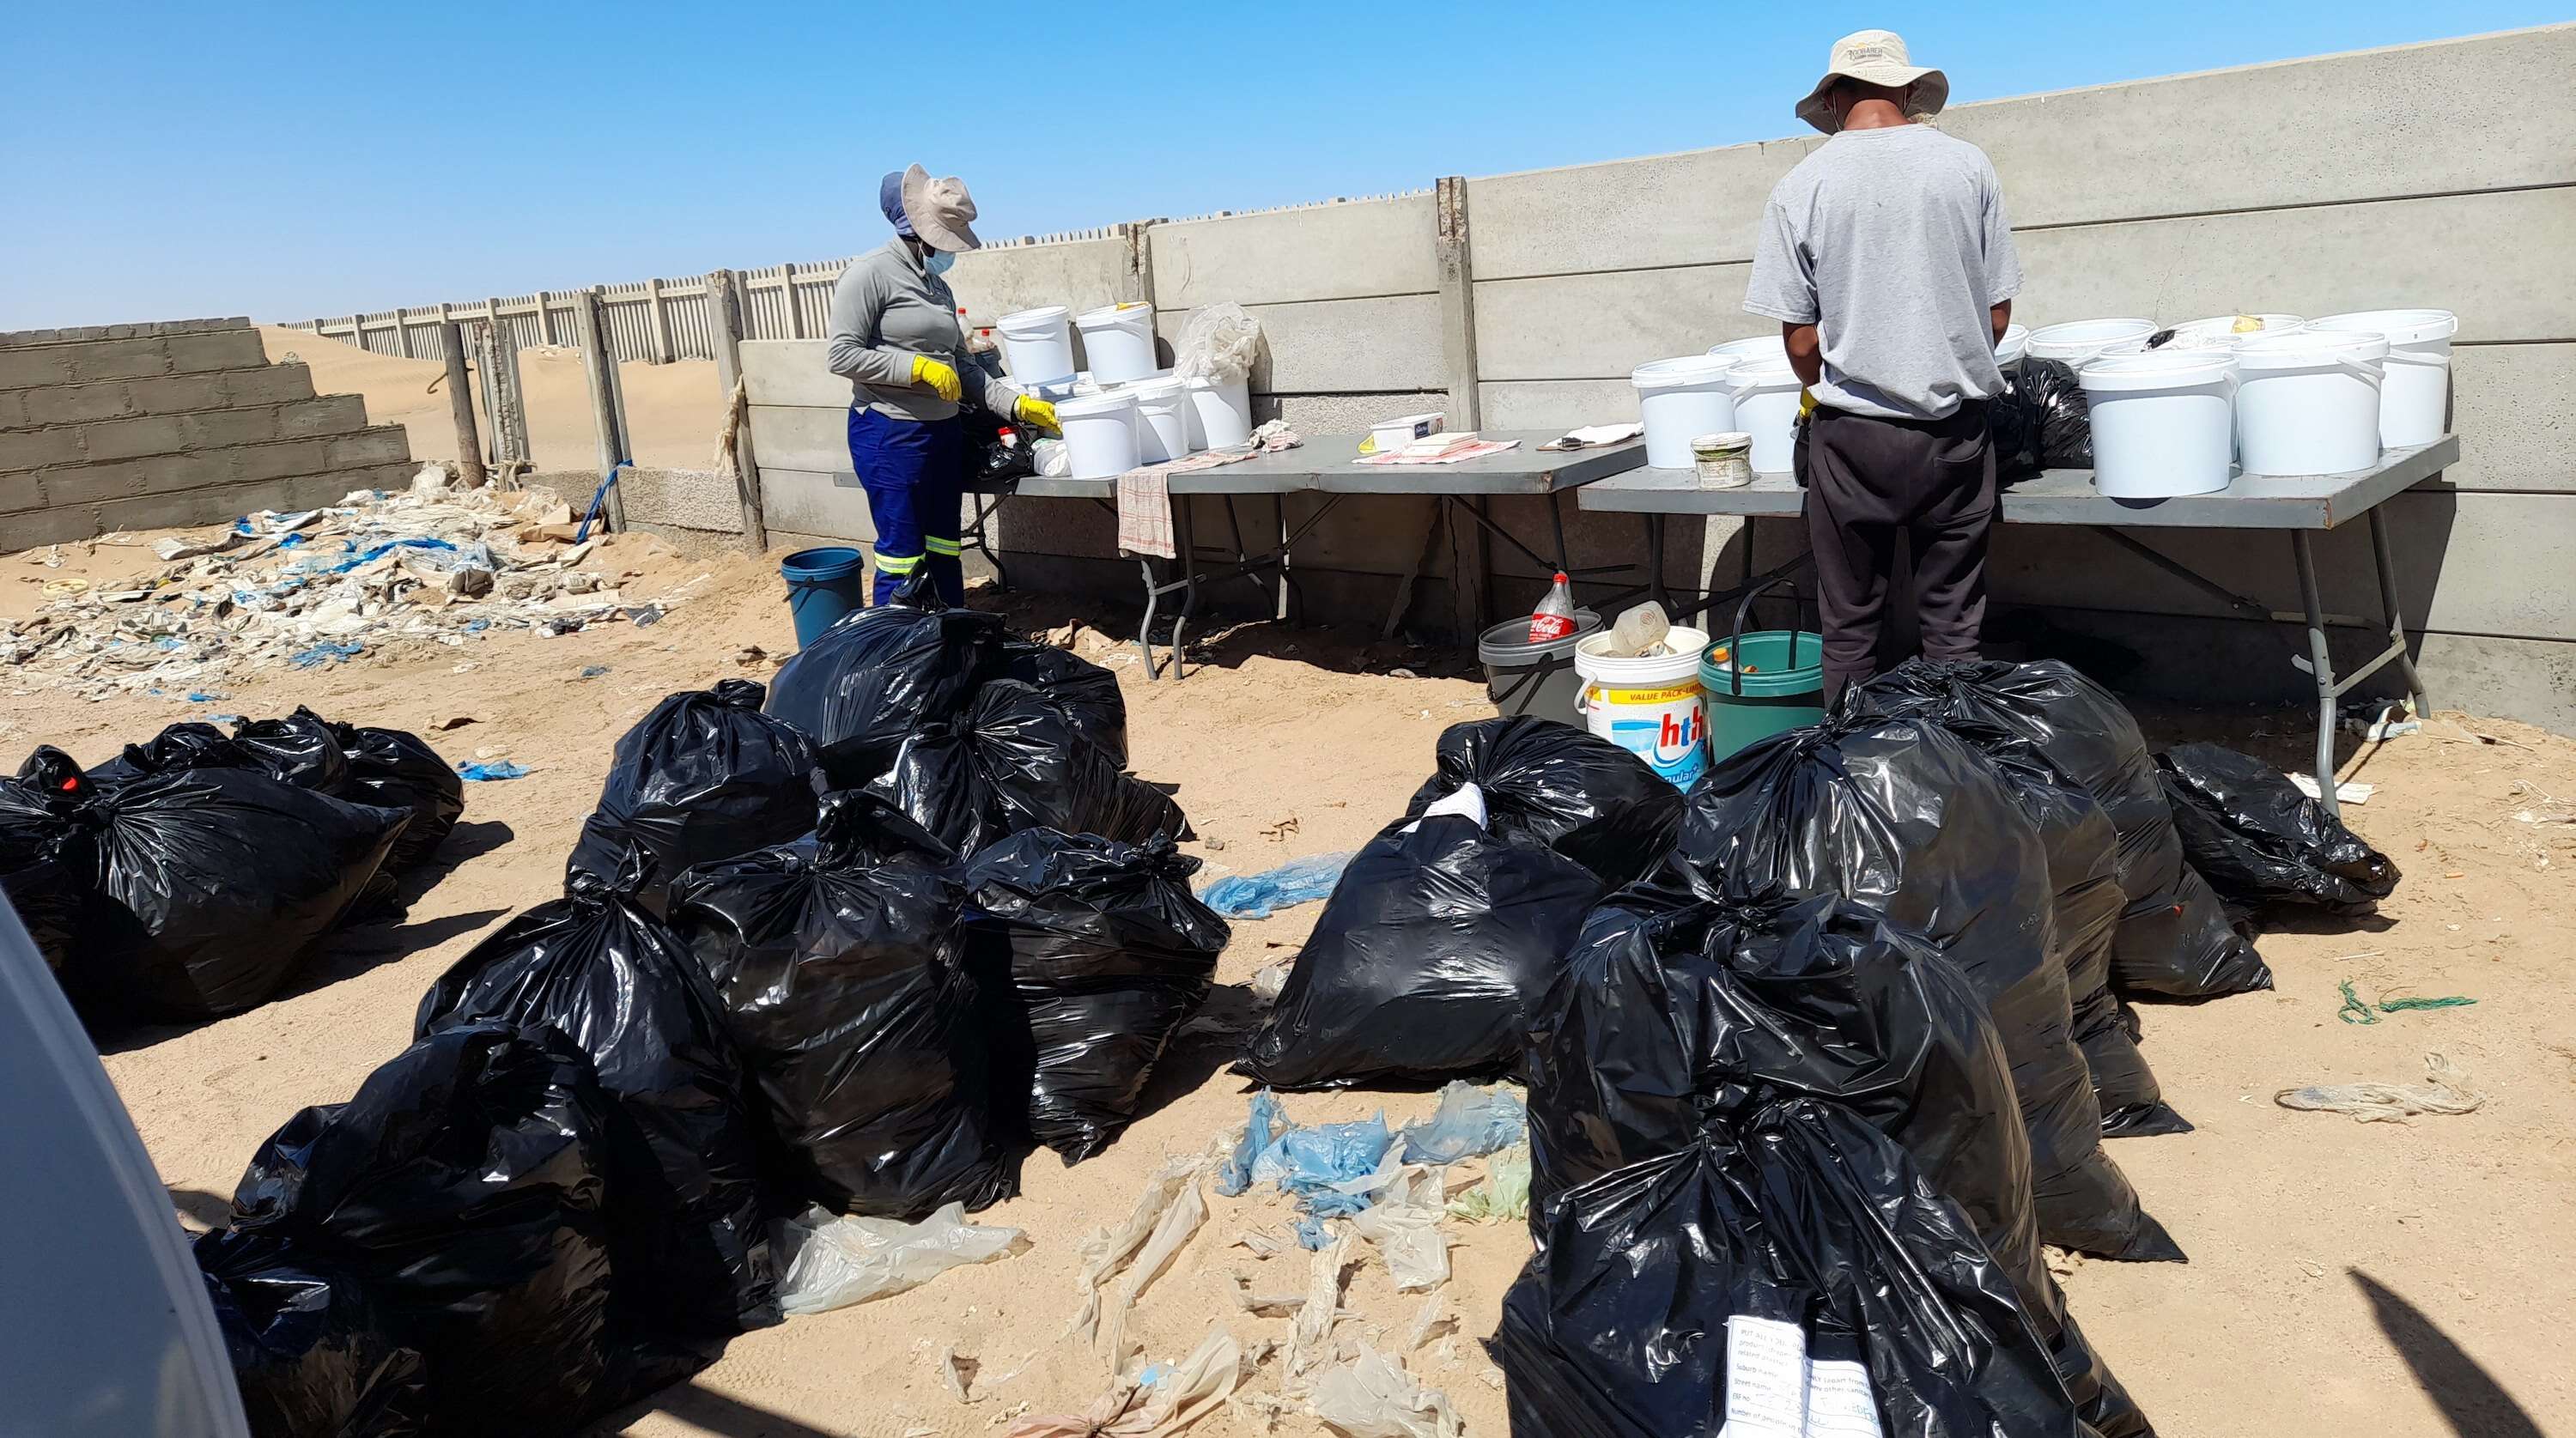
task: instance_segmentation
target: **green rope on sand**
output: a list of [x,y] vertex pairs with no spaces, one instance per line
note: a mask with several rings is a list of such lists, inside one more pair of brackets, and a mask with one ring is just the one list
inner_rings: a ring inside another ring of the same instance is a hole
[[2415,1010],[2447,1009],[2475,1005],[2476,999],[2460,996],[2434,997],[2390,997],[2384,994],[2374,1007],[2360,999],[2351,979],[2339,981],[2343,1004],[2337,1015],[2343,1023],[2361,1025],[2377,1024],[2381,1014]]

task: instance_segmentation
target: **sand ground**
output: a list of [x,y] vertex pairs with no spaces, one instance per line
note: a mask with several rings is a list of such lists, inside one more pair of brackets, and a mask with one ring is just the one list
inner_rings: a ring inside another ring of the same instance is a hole
[[[2576,803],[2576,743],[2503,722],[2449,715],[2348,765],[2379,792],[2351,821],[2407,871],[2379,919],[2310,925],[2264,939],[2278,992],[2146,1011],[2146,1053],[2195,1134],[2115,1142],[2111,1151],[2193,1259],[2188,1266],[2077,1265],[2066,1279],[2074,1312],[2164,1433],[2179,1438],[2576,1434],[2576,1368],[2566,1361],[2576,1275],[2565,1261],[2576,1198],[2576,984],[2566,960],[2576,914],[2576,824],[2520,822]],[[262,715],[306,703],[333,717],[421,730],[462,715],[471,725],[431,736],[450,759],[506,754],[536,771],[518,782],[473,784],[446,875],[399,924],[351,930],[278,1001],[221,1023],[102,1034],[105,1062],[184,1216],[216,1219],[249,1154],[299,1107],[339,1100],[406,1042],[417,997],[446,966],[513,911],[549,897],[620,733],[666,692],[770,667],[736,662],[746,644],[784,653],[792,638],[766,566],[737,556],[681,557],[636,536],[629,591],[714,576],[659,626],[387,649],[333,670],[236,675],[220,708]],[[1060,1336],[1076,1304],[1077,1240],[1124,1215],[1164,1154],[1196,1152],[1243,1120],[1245,1097],[1224,1041],[1200,1036],[1172,1055],[1153,1089],[1153,1110],[1104,1156],[1070,1169],[1045,1152],[1028,1161],[1024,1195],[984,1219],[1027,1230],[1028,1251],[894,1298],[748,1335],[696,1380],[625,1416],[622,1432],[735,1438],[998,1433],[1013,1413],[1079,1410],[1104,1386],[1100,1358]],[[1243,872],[1364,842],[1427,772],[1440,728],[1488,713],[1479,683],[1387,671],[1441,672],[1441,656],[1365,647],[1321,631],[1252,626],[1216,636],[1206,666],[1181,683],[1145,683],[1130,652],[1091,642],[1128,689],[1136,769],[1179,790],[1213,870]],[[1288,1323],[1239,1310],[1238,1274],[1265,1295],[1303,1287],[1304,1255],[1259,1259],[1235,1237],[1284,1227],[1276,1199],[1211,1199],[1213,1218],[1139,1302],[1134,1325],[1150,1358],[1177,1360],[1217,1323],[1248,1343],[1284,1337]],[[1455,1227],[1447,1323],[1456,1336],[1405,1355],[1417,1377],[1448,1392],[1476,1434],[1505,1432],[1499,1377],[1477,1347],[1528,1247],[1518,1226]],[[92,761],[199,709],[149,697],[87,702],[8,674],[0,759],[50,741]],[[2415,1080],[2438,1049],[2489,1099],[2468,1116],[2371,1125],[2275,1107],[2276,1089],[2335,1080]],[[2157,737],[2221,737],[2292,763],[2305,743],[2294,715],[2148,715]],[[1351,1280],[1344,1328],[1399,1347],[1419,1305],[1371,1261]],[[1230,987],[1296,950],[1318,908],[1239,925],[1219,976]],[[2473,995],[2476,1007],[2392,1015],[2372,1028],[2336,1022],[2338,978],[2361,990]],[[0,558],[0,593],[123,561],[122,546],[67,546],[55,571],[34,555]],[[1299,1119],[1426,1114],[1429,1095],[1359,1093],[1288,1100]],[[960,1407],[933,1366],[951,1349],[974,1363],[991,1396]],[[1023,596],[1013,619],[1034,632],[1082,611]],[[1243,1413],[1200,1425],[1211,1436],[1269,1431]],[[1251,1387],[1275,1390],[1276,1360]]]

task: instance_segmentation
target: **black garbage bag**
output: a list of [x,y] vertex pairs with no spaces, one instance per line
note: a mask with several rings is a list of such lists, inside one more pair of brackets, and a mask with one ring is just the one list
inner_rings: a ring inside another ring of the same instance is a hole
[[328,725],[349,764],[348,798],[374,806],[409,809],[413,816],[390,856],[389,868],[407,870],[428,862],[455,826],[464,808],[462,777],[424,740],[409,731],[332,722]]
[[795,1198],[855,1214],[917,1220],[951,1200],[979,1209],[1013,1194],[1016,1180],[988,1124],[989,1045],[963,949],[963,892],[954,873],[954,854],[898,811],[861,792],[825,797],[814,835],[688,871],[672,887],[672,922],[718,987],[731,1033],[779,1144],[782,1182]]
[[2186,743],[2157,755],[2155,761],[2188,861],[2226,901],[2251,909],[2273,904],[2313,906],[2347,917],[2369,914],[2402,877],[2396,865],[2296,787],[2287,777],[2259,759],[2211,743]]
[[1016,680],[995,679],[983,685],[960,717],[927,719],[902,741],[888,770],[866,787],[897,806],[961,854],[971,854],[1007,835],[1032,828],[1050,828],[1131,843],[1189,838],[1191,831],[1181,808],[1165,792],[1125,772],[1109,750],[1089,738],[1075,710],[1046,690]]
[[1872,686],[1875,693],[1894,685],[1935,699],[1943,723],[1971,722],[2021,738],[2104,807],[2119,837],[2119,882],[2127,902],[2113,940],[2111,986],[2125,993],[2193,999],[2271,988],[2271,974],[2252,946],[2234,931],[2217,896],[2186,862],[2172,812],[2145,741],[2134,719],[2116,697],[2065,663],[2051,660],[2017,665],[1995,661],[1907,664]]
[[407,811],[376,808],[293,787],[248,768],[173,769],[99,792],[76,811],[93,867],[84,877],[96,898],[85,907],[79,943],[80,983],[110,1003],[180,1020],[219,1017],[258,1005],[310,958],[370,889],[410,817]]
[[230,1242],[220,1233],[202,1236],[194,1248],[251,1431],[258,1438],[423,1438],[425,1383],[421,1354],[391,1336],[386,1321],[357,1279],[345,1273],[307,1267],[277,1246]]
[[153,739],[143,744],[127,744],[118,755],[87,769],[88,779],[102,787],[115,787],[170,770],[206,767],[223,768],[255,768],[266,772],[267,766],[215,725],[201,721],[185,721],[165,726]]
[[1502,838],[1540,843],[1591,869],[1609,888],[1623,886],[1646,876],[1670,853],[1681,822],[1681,792],[1632,753],[1574,726],[1526,714],[1451,725],[1437,741],[1437,773],[1414,794],[1406,817],[1419,817],[1432,803],[1471,783],[1481,789],[1491,832]]
[[772,681],[764,709],[810,738],[833,789],[862,787],[885,770],[902,740],[927,718],[956,714],[998,661],[1003,619],[997,615],[946,606],[937,596],[926,568],[880,606],[851,614],[787,662]]
[[2008,374],[2006,393],[1996,402],[1990,425],[1997,444],[1999,482],[2007,476],[2027,478],[2044,468],[2093,468],[2088,399],[2074,370],[2063,361],[2025,357],[2016,376]]
[[780,1321],[776,1267],[769,1245],[758,1180],[759,1138],[745,1079],[712,984],[680,938],[635,901],[648,862],[632,850],[615,884],[576,871],[565,896],[522,912],[469,951],[425,993],[415,1019],[418,1036],[481,1019],[555,1027],[585,1052],[615,1104],[610,1182],[615,1192],[621,1278],[641,1285],[673,1343],[717,1339]]
[[304,1109],[260,1147],[237,1188],[228,1227],[198,1241],[199,1267],[211,1273],[270,1272],[289,1268],[353,1279],[372,1303],[384,1339],[420,1354],[428,1433],[486,1433],[500,1414],[514,1434],[563,1435],[675,1375],[641,1370],[626,1355],[613,1267],[610,1106],[586,1058],[557,1030],[484,1022],[442,1029],[376,1069],[348,1103]]
[[1062,710],[1077,729],[1122,766],[1129,762],[1126,706],[1114,673],[1063,648],[1010,637],[1004,639],[996,677],[1019,681],[1041,691]]
[[1280,1089],[1491,1078],[1518,1069],[1528,1022],[1554,980],[1603,885],[1591,870],[1542,846],[1498,840],[1467,814],[1441,813],[1390,826],[1354,856],[1338,881],[1277,998],[1235,1068],[1261,1084]]
[[1137,845],[1046,828],[1012,834],[975,854],[962,872],[987,985],[1008,1017],[997,1027],[996,1106],[1025,1091],[1029,1135],[1074,1164],[1111,1145],[1136,1114],[1152,1072],[1177,1030],[1206,1000],[1231,927],[1192,894],[1188,881],[1200,861],[1176,852],[1167,839]]
[[2055,895],[2053,934],[2060,963],[2067,973],[2074,1033],[2099,1101],[2104,1136],[2142,1136],[2190,1131],[2190,1125],[2162,1101],[2160,1086],[2142,1055],[2123,1008],[2109,988],[2110,955],[2125,902],[2118,880],[2119,841],[2107,811],[2022,735],[1998,724],[1976,704],[1950,705],[1951,682],[1970,683],[1977,665],[1933,664],[1918,659],[1852,690],[1845,703],[1854,711],[1938,721],[1988,760],[2010,796],[2041,838]]
[[351,766],[335,729],[310,710],[299,706],[292,714],[282,719],[244,720],[236,725],[233,742],[250,755],[256,768],[284,782],[337,797],[351,797]]
[[2000,1038],[1968,977],[1924,938],[1838,896],[1734,906],[1641,887],[1613,897],[1592,912],[1559,980],[1532,1019],[1528,1070],[1534,1236],[1546,1240],[1548,1214],[1565,1189],[1690,1145],[1710,1108],[1806,1096],[1840,1103],[1903,1147],[1932,1188],[1958,1204],[2016,1291],[2085,1417],[2104,1438],[2136,1438],[2148,1425],[2066,1314],[2062,1294],[2043,1261],[2032,1195],[2030,1149]]
[[84,839],[87,831],[71,821],[68,813],[87,797],[90,784],[65,754],[48,746],[39,748],[14,779],[0,779],[0,887],[52,973],[61,975],[70,959],[89,894],[85,876],[95,870]]
[[710,690],[670,694],[619,739],[595,811],[586,821],[567,870],[614,887],[629,851],[640,851],[649,862],[646,880],[634,899],[654,914],[665,912],[669,882],[692,865],[723,860],[795,839],[812,830],[817,814],[814,745],[794,727],[760,711],[766,689],[756,681],[728,678]]
[[1506,1296],[1492,1350],[1505,1376],[1513,1433],[1524,1438],[1716,1438],[1727,1422],[1729,1347],[1793,1327],[1809,1359],[1845,1366],[1816,1372],[1865,1407],[1878,1432],[1932,1438],[2074,1438],[2079,1419],[2028,1313],[1961,1210],[1926,1181],[1903,1149],[1840,1105],[1800,1098],[1713,1114],[1685,1148],[1601,1175],[1567,1193],[1550,1219],[1545,1242]]
[[2054,894],[2041,841],[1986,762],[1942,725],[1925,720],[1848,715],[1756,742],[1719,764],[1690,793],[1674,870],[1702,896],[1739,903],[1840,893],[1927,937],[1961,967],[1978,990],[2003,1041],[2032,1150],[2034,1196],[2044,1240],[2107,1258],[2180,1261],[2180,1253],[2101,1146],[2099,1105],[2074,1038],[2067,977],[2053,950]]

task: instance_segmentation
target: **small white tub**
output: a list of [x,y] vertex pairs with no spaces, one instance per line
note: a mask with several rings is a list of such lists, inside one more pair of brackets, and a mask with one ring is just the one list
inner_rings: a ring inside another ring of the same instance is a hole
[[2076,371],[2088,401],[2097,490],[2105,496],[2126,499],[2164,498],[2223,490],[2229,483],[2234,442],[2233,397],[2237,379],[2234,353],[2216,349],[2165,350],[2099,357]]
[[1133,396],[1137,406],[1139,457],[1143,463],[1156,464],[1186,457],[1191,451],[1185,400],[1186,382],[1176,377],[1159,377],[1124,385],[1122,391]]
[[1691,441],[1699,435],[1736,430],[1736,390],[1729,377],[1739,364],[1732,356],[1701,355],[1651,361],[1631,373],[1644,427],[1647,465],[1658,468],[1689,469],[1695,464]]
[[1185,410],[1193,450],[1236,447],[1249,443],[1253,427],[1247,380],[1223,382],[1202,375],[1185,381]]
[[2448,419],[2451,345],[2459,326],[2455,313],[2433,309],[2401,309],[2342,314],[2310,321],[2311,328],[2323,330],[2354,330],[2383,335],[2390,343],[2380,409],[2381,444],[2390,450],[2429,444],[2444,434]]
[[1103,307],[1074,316],[1073,324],[1080,330],[1092,375],[1102,386],[1148,377],[1156,372],[1153,306],[1143,303]]
[[1015,312],[1000,317],[992,325],[1003,349],[1006,370],[1011,378],[1026,387],[1069,382],[1075,373],[1070,309],[1063,306],[1049,306]]
[[2371,467],[2380,454],[2379,421],[2387,342],[2383,336],[2362,331],[2301,329],[2238,335],[2232,349],[2238,365],[2237,430],[2242,472],[2263,475],[2337,475]]
[[1711,356],[1729,358],[1745,364],[1786,359],[1785,339],[1779,334],[1775,333],[1724,342],[1710,348],[1706,353]]
[[1793,468],[1796,422],[1803,385],[1789,365],[1784,351],[1776,361],[1740,362],[1731,377],[1736,388],[1733,429],[1751,435],[1750,464],[1756,474],[1787,473]]
[[2057,361],[2079,367],[2103,355],[2141,352],[2158,327],[2153,320],[2140,318],[2119,318],[2050,324],[2027,332],[2023,357]]
[[1128,390],[1112,390],[1100,394],[1069,399],[1057,405],[1056,411],[1071,467],[1069,477],[1081,479],[1113,478],[1139,466],[1141,447],[1136,396]]

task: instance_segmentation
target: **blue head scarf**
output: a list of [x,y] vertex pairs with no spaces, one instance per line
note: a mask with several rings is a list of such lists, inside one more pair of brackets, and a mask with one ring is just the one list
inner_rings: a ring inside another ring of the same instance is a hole
[[914,237],[915,233],[903,207],[902,184],[904,171],[890,171],[882,178],[880,186],[880,207],[898,236],[908,238]]

